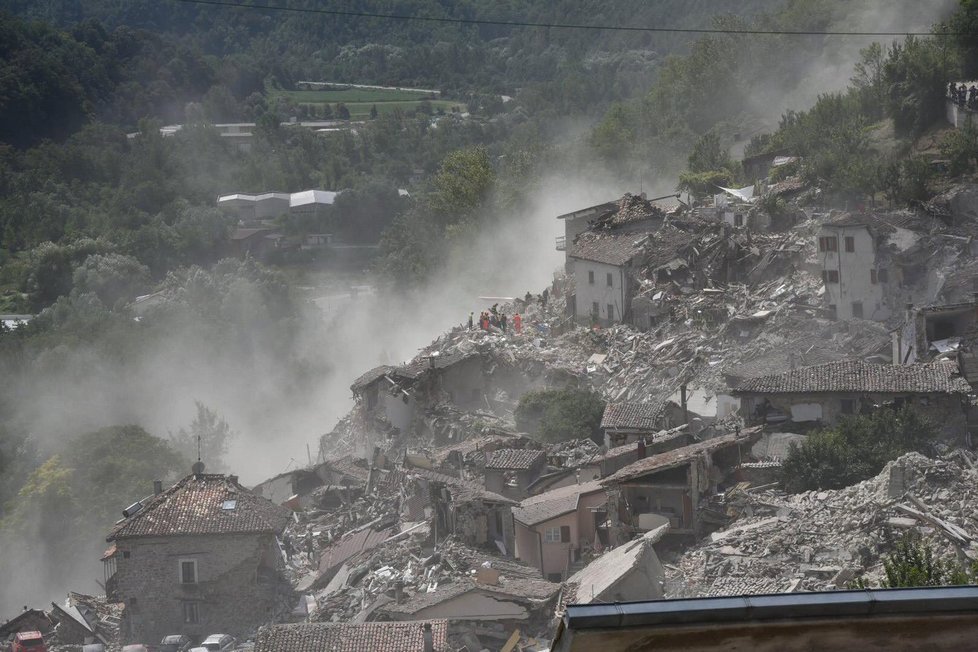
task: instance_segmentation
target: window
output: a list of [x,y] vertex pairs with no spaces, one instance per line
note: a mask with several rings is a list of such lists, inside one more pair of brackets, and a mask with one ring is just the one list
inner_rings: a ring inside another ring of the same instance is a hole
[[855,241],[853,236],[845,236],[845,251],[851,253],[855,251]]
[[589,284],[594,285],[595,281],[595,277],[594,272],[593,270],[589,270],[588,273],[588,280]]
[[134,597],[128,601],[127,607],[131,614],[141,614],[138,598]]
[[200,622],[199,614],[199,607],[197,602],[185,602],[182,604],[183,618],[183,622],[189,624],[195,624]]
[[122,551],[122,557],[125,559],[129,559],[131,555],[131,552],[127,550],[123,550],[125,551]]
[[734,227],[744,227],[744,218],[743,214],[735,214],[734,219]]
[[561,542],[561,527],[554,527],[552,528],[546,528],[544,535],[544,543],[557,543]]
[[599,318],[600,314],[599,302],[593,302],[592,305],[592,315],[595,319]]
[[851,415],[855,413],[855,401],[851,399],[841,399],[841,413],[845,415]]
[[608,287],[613,287],[613,277],[612,273],[607,273],[606,276],[606,282]]
[[878,270],[877,274],[879,283],[884,284],[888,283],[889,279],[888,278],[888,270],[884,268]]
[[607,304],[607,315],[608,319],[614,319],[615,313],[614,305],[612,304]]
[[570,530],[570,526],[560,526],[560,539],[562,543],[568,543],[571,541]]
[[852,314],[853,318],[857,318],[862,319],[863,317],[863,304],[860,302],[852,302]]
[[822,279],[824,283],[839,283],[839,272],[836,270],[823,270],[822,275]]
[[871,284],[877,284],[878,280],[877,270],[873,269],[871,270],[870,271],[870,278]]
[[198,584],[197,565],[197,560],[180,560],[179,564],[180,578],[180,582],[183,584]]
[[833,252],[838,251],[838,238],[834,236],[819,237],[819,252]]

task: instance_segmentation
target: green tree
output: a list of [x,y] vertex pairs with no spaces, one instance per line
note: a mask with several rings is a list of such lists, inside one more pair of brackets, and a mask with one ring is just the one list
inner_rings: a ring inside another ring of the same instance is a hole
[[105,306],[112,306],[121,300],[130,301],[146,288],[149,278],[149,269],[133,257],[114,253],[90,255],[73,273],[73,290],[80,293],[95,293]]
[[931,453],[936,436],[936,427],[909,407],[900,409],[882,408],[870,414],[843,418],[834,428],[814,432],[800,445],[792,445],[782,467],[782,480],[788,492],[797,492],[816,489],[837,489],[849,486],[874,476],[890,461],[907,452]]
[[438,172],[432,180],[433,191],[427,199],[433,213],[444,226],[462,223],[472,218],[476,212],[487,200],[495,182],[495,173],[490,162],[487,148],[479,146],[454,152],[445,158]]
[[378,112],[376,104],[371,105],[370,116],[370,120],[375,120],[378,116]]
[[601,432],[600,425],[605,406],[604,400],[596,393],[588,390],[566,389],[532,391],[522,396],[515,411],[515,418],[518,429],[540,436],[546,442],[556,442],[571,439],[593,438],[596,442],[601,440]]
[[337,104],[336,111],[336,116],[341,120],[350,120],[351,116],[350,112],[348,108],[344,103],[341,102]]
[[230,427],[225,419],[199,401],[195,401],[196,415],[189,428],[180,428],[176,434],[171,436],[173,448],[179,451],[186,457],[196,458],[199,440],[201,460],[205,463],[208,470],[219,472],[226,469],[225,458],[230,445],[236,434]]

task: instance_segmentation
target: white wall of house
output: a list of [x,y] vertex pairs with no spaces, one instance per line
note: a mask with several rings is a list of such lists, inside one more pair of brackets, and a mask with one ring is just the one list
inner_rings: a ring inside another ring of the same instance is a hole
[[[890,317],[890,312],[884,301],[885,283],[880,282],[876,261],[876,243],[868,229],[862,226],[826,226],[819,233],[820,244],[818,254],[823,272],[823,280],[826,290],[826,302],[835,307],[838,320],[849,320],[855,318],[882,321]],[[835,250],[823,250],[820,239],[833,237],[837,240]]]
[[[598,319],[605,323],[620,322],[626,310],[625,299],[625,288],[626,278],[624,267],[573,258],[573,265],[575,288],[575,317],[590,319],[595,313]],[[593,312],[596,304],[598,313]]]

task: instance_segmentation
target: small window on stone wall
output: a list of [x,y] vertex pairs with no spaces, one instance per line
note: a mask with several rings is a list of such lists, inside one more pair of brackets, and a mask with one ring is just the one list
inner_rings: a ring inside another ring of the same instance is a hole
[[199,614],[199,605],[195,602],[184,602],[182,606],[183,612],[183,622],[189,624],[194,624],[199,623],[200,619]]

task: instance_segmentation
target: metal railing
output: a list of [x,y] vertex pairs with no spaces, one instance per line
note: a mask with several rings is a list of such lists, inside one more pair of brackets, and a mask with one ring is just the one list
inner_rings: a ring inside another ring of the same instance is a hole
[[566,236],[556,236],[556,251],[566,251]]

